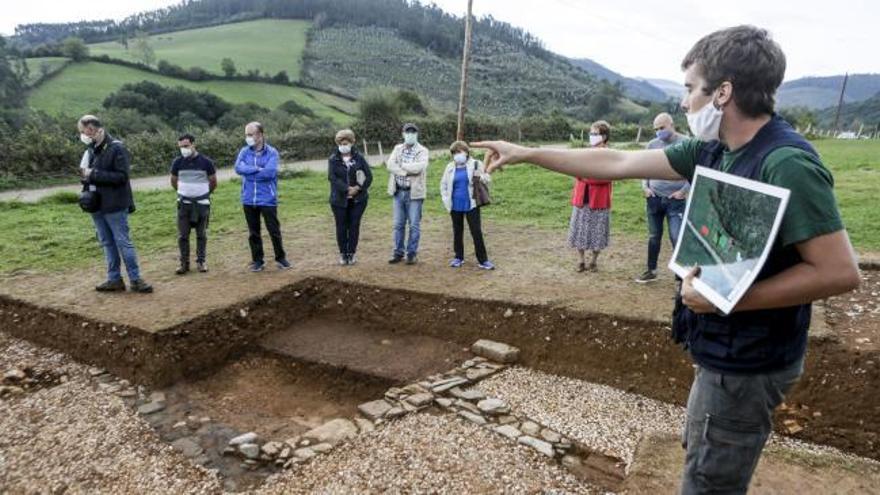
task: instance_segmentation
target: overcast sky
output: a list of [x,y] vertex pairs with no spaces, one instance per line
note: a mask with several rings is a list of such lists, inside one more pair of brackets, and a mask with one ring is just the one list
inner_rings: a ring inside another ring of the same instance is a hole
[[[474,13],[478,16],[489,15],[527,30],[543,40],[547,48],[566,56],[590,58],[626,76],[681,80],[679,65],[681,58],[699,37],[719,28],[748,22],[769,29],[786,53],[788,60],[787,80],[810,75],[880,72],[880,67],[875,30],[880,19],[880,3],[875,0],[849,0],[842,2],[809,0],[797,1],[737,0],[722,2],[699,0],[652,1],[644,0],[539,0],[474,0]],[[84,3],[65,0],[31,0],[20,2],[6,2],[0,26],[0,33],[11,34],[16,24],[35,22],[64,22],[86,19],[121,18],[138,11],[176,4],[178,0],[90,0]],[[464,16],[467,0],[435,0],[437,4],[449,12]]]

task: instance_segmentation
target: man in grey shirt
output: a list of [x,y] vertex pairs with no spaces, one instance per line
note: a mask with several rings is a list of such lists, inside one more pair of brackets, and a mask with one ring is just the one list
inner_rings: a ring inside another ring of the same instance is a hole
[[[680,229],[686,204],[686,200],[690,185],[686,180],[673,181],[672,180],[642,180],[642,186],[646,201],[647,222],[649,234],[647,267],[646,271],[634,280],[640,283],[647,283],[657,279],[657,265],[663,233],[663,221],[667,221],[671,243],[674,249]],[[664,112],[657,115],[653,123],[657,138],[651,140],[647,145],[647,149],[658,149],[667,147],[686,138],[676,132],[673,120],[669,114]]]

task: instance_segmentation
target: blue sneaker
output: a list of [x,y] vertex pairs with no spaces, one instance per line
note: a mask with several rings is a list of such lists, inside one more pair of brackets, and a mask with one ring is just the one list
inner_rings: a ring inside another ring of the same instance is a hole
[[487,260],[478,264],[479,268],[486,270],[494,270],[495,266],[491,261]]
[[286,259],[281,259],[283,260],[277,260],[276,263],[278,269],[282,270],[286,270],[292,268],[292,264]]
[[449,266],[453,268],[458,268],[462,266],[465,260],[457,258],[455,258],[450,261]]
[[263,261],[253,261],[248,267],[248,269],[252,272],[260,272],[264,270],[265,264]]

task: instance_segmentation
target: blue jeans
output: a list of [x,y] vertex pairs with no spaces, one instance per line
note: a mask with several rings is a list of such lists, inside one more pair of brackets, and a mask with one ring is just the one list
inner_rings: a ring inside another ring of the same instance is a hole
[[[417,254],[420,237],[420,222],[422,214],[423,199],[414,200],[410,198],[410,190],[398,190],[393,197],[393,231],[394,255],[401,256],[405,254],[409,256],[414,256]],[[404,249],[405,232],[405,228],[407,221],[409,224],[409,238]]]
[[738,375],[715,372],[701,367],[697,368],[687,404],[687,418],[682,440],[686,453],[681,493],[685,495],[700,494],[746,494],[753,473],[772,428],[772,413],[803,373],[803,358],[790,367],[774,372],[751,375]]
[[652,271],[656,271],[663,235],[663,223],[665,218],[668,224],[669,235],[673,249],[676,245],[687,201],[655,196],[647,198],[646,212],[649,235],[647,268]]
[[136,252],[129,234],[129,228],[127,220],[128,213],[125,209],[111,213],[92,213],[92,218],[96,228],[97,238],[103,249],[108,268],[108,280],[115,281],[122,279],[120,268],[120,258],[124,260],[130,281],[138,280],[140,276]]

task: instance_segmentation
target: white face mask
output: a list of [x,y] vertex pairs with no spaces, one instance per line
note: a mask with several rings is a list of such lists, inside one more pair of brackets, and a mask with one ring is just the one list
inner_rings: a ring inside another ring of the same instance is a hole
[[87,145],[91,145],[94,141],[93,138],[92,138],[88,136],[83,133],[80,134],[80,139],[83,143]]
[[456,164],[461,165],[466,163],[469,156],[465,153],[457,153],[453,155],[453,159]]
[[413,145],[417,143],[418,139],[418,133],[408,132],[403,134],[405,144],[409,145]]
[[181,155],[185,158],[190,157],[193,153],[193,152],[192,148],[187,148],[181,147],[180,150]]
[[249,146],[253,147],[256,143],[256,139],[250,136],[246,136],[245,140],[248,146]]
[[689,126],[695,138],[704,141],[720,140],[720,127],[724,110],[715,107],[714,98],[699,110],[686,115]]
[[351,152],[352,146],[350,145],[339,145],[338,148],[339,152],[344,155],[346,154],[350,154]]
[[591,146],[594,147],[604,142],[604,137],[601,135],[592,135],[592,133],[589,137],[589,141]]

